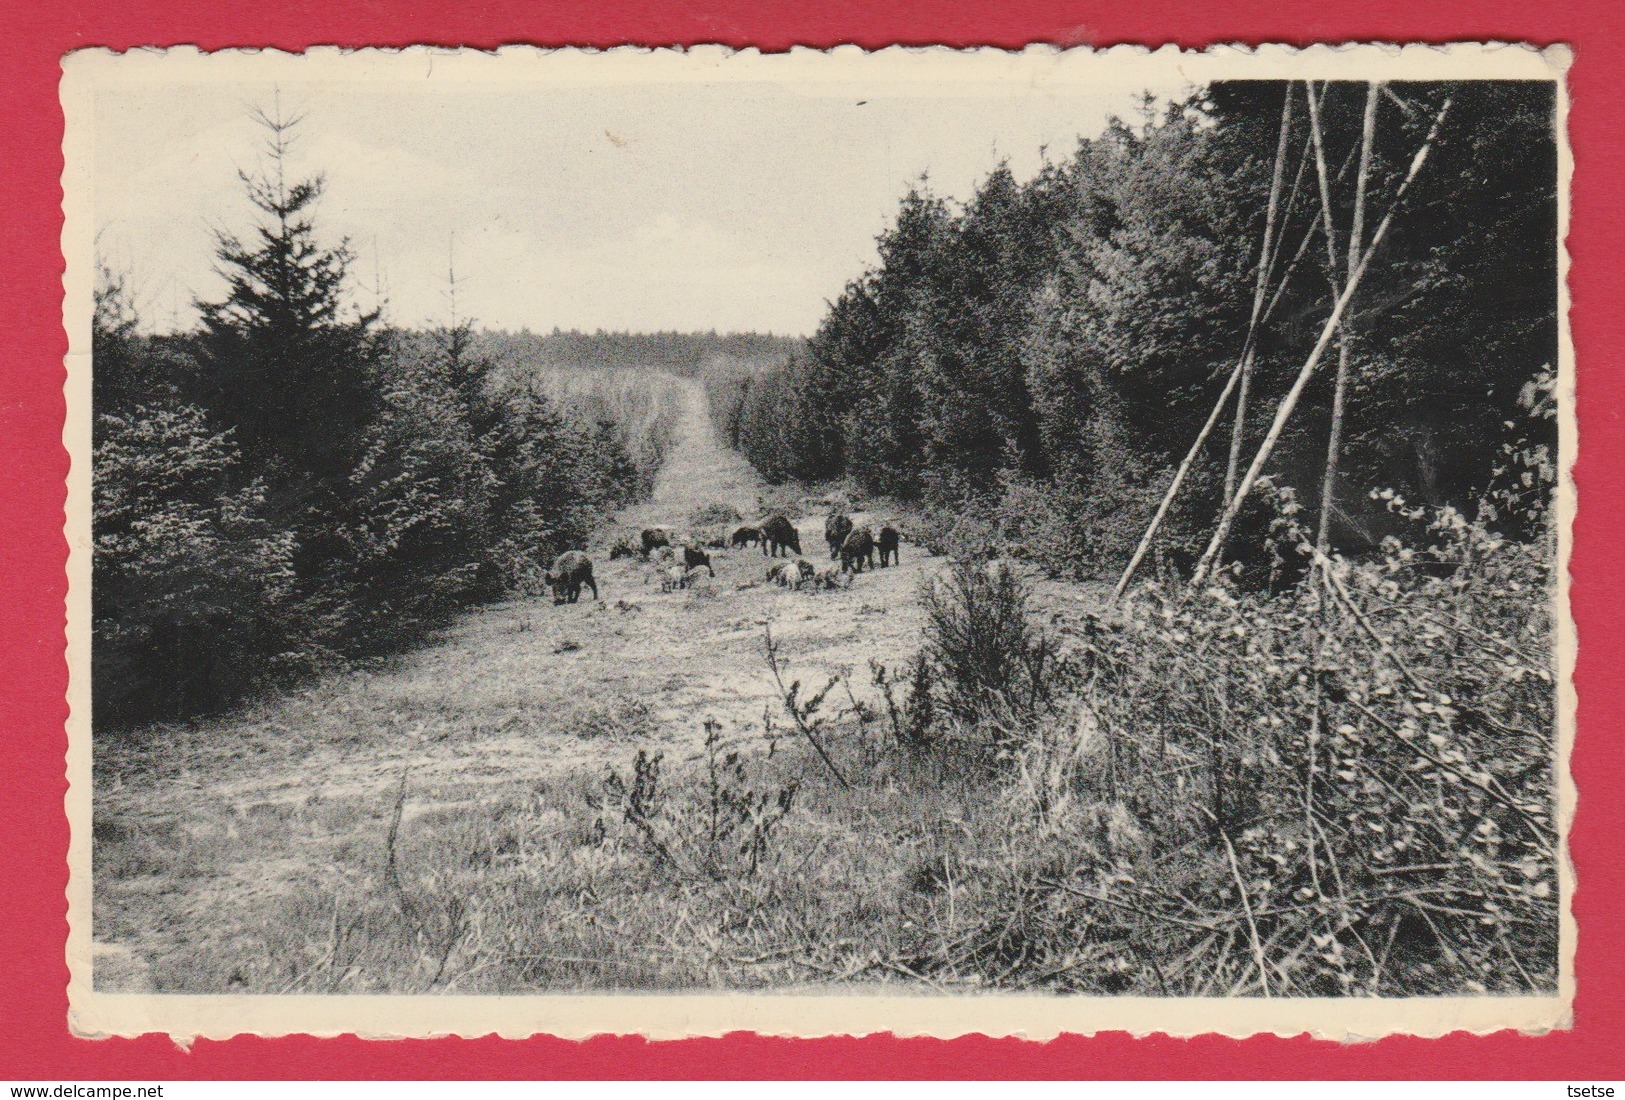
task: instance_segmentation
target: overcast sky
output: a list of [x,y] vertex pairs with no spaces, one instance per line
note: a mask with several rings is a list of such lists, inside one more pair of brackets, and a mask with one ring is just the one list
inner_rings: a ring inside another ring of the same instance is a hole
[[351,238],[359,302],[370,306],[375,279],[387,284],[391,320],[408,325],[443,323],[448,252],[454,232],[460,311],[489,327],[728,330],[810,333],[829,299],[875,258],[875,236],[887,226],[910,182],[927,171],[934,191],[961,200],[1003,158],[1023,180],[1040,167],[1042,147],[1056,160],[1069,155],[1080,136],[1096,136],[1111,113],[1133,116],[1137,89],[1121,85],[1082,89],[967,85],[944,97],[892,82],[825,86],[815,94],[769,83],[678,83],[642,86],[437,85],[432,80],[309,84],[290,82],[148,85],[100,92],[95,100],[94,181],[99,254],[132,276],[148,326],[160,331],[192,323],[191,298],[219,295],[222,283],[212,271],[212,226],[240,233],[252,223],[237,171],[256,167],[261,137],[249,113],[279,90],[284,109],[305,114],[291,162],[294,174],[325,173],[328,186],[317,220],[326,241]]

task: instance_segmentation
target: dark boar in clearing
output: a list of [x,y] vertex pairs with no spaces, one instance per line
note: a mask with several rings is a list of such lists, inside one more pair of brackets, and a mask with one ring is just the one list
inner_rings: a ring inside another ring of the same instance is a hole
[[876,540],[879,553],[879,565],[883,568],[888,565],[888,557],[893,565],[900,563],[899,555],[900,533],[896,528],[888,524],[881,527]]
[[840,512],[833,512],[827,517],[825,525],[825,536],[830,552],[830,560],[838,558],[842,546],[853,528],[853,522],[848,516]]
[[555,604],[574,603],[578,602],[582,586],[591,589],[595,602],[599,597],[593,574],[592,562],[584,552],[572,549],[556,557],[551,570],[544,574],[552,589]]
[[695,546],[686,546],[682,547],[684,566],[688,569],[694,569],[704,567],[712,578],[716,575],[709,554],[706,550]]
[[643,556],[647,559],[656,548],[671,546],[671,537],[669,528],[659,527],[644,529],[641,534],[641,547]]
[[781,515],[776,515],[763,524],[761,529],[762,537],[762,547],[764,555],[778,557],[783,550],[786,557],[792,550],[797,556],[803,552],[797,531],[787,518]]
[[840,551],[841,564],[843,571],[862,572],[865,565],[873,569],[874,564],[874,538],[870,529],[866,526],[856,528],[849,533],[842,545]]

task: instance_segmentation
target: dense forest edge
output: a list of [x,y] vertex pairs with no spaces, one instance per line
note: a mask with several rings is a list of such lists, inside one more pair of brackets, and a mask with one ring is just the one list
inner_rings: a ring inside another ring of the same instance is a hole
[[[540,570],[650,488],[675,442],[670,376],[702,384],[715,433],[782,492],[770,501],[810,531],[828,510],[896,521],[920,579],[918,647],[848,668],[806,668],[769,626],[760,643],[779,696],[748,736],[707,719],[685,761],[662,757],[645,715],[600,724],[629,743],[619,763],[457,809],[444,828],[403,824],[409,776],[401,770],[383,857],[340,835],[353,882],[312,888],[270,925],[253,980],[271,991],[749,988],[896,980],[939,990],[1019,989],[1149,996],[1551,995],[1560,976],[1554,635],[1558,404],[1556,90],[1548,83],[1300,84],[1232,82],[1111,126],[1024,182],[997,167],[963,203],[916,185],[879,241],[879,263],[846,286],[812,336],[485,332],[466,319],[432,331],[403,330],[352,304],[348,247],[323,245],[311,215],[322,180],[246,175],[259,229],[217,242],[227,288],[191,334],[142,336],[123,278],[103,270],[95,318],[95,701],[98,732],[207,713],[335,666],[410,645],[472,603],[539,591]],[[768,594],[751,556],[752,581],[665,596],[737,608],[745,630]],[[1105,603],[1179,470],[1184,483],[1132,584]],[[882,615],[855,578],[845,590],[793,594],[828,616]],[[1392,217],[1340,327],[1330,321],[1364,244]],[[1291,418],[1272,423],[1306,361],[1330,347]],[[1039,614],[1041,586],[1058,577],[1073,608]],[[264,116],[273,167],[287,157],[288,125]],[[696,508],[689,530],[759,517]],[[208,981],[230,985],[239,963],[227,944]],[[1234,510],[1234,524],[1201,582],[1215,528]],[[1246,378],[1242,411],[1219,400],[1231,376]]]
[[[1000,166],[962,204],[915,186],[879,241],[879,263],[846,286],[807,345],[775,371],[717,367],[703,373],[717,429],[772,482],[832,483],[910,503],[914,537],[956,560],[948,586],[927,593],[931,616],[899,729],[983,745],[1039,821],[1088,833],[1089,916],[1065,934],[1018,903],[1012,920],[1045,946],[1047,966],[1109,925],[1124,988],[1317,992],[1550,990],[1557,976],[1552,614],[1556,563],[1557,182],[1554,87],[1537,83],[1290,85],[1236,81],[1111,127],[1022,184]],[[1123,598],[1069,647],[1029,621],[1015,563],[1055,577],[1115,581]],[[1042,832],[1040,868],[1004,888],[1053,898],[1079,875],[1075,844]],[[1339,326],[1328,320],[1376,226],[1391,221]],[[1167,512],[1137,576],[1124,571],[1161,503]],[[1302,372],[1335,331],[1336,345],[1317,375]],[[976,961],[946,949],[929,972]],[[1239,415],[1225,378],[1245,378]],[[1262,477],[1237,480],[1258,451]],[[1296,414],[1271,425],[1290,391]],[[1090,988],[1115,988],[1107,967]]]
[[[879,241],[880,262],[847,285],[803,351],[766,373],[720,363],[704,373],[719,429],[770,481],[847,479],[861,489],[988,521],[1008,549],[1060,576],[1116,576],[1247,343],[1282,110],[1279,83],[1224,83],[1134,125],[1121,121],[1022,184],[1001,166],[962,204],[915,187]],[[1330,546],[1362,552],[1413,530],[1383,490],[1424,508],[1475,512],[1505,477],[1508,448],[1555,445],[1555,419],[1529,417],[1534,387],[1549,388],[1557,357],[1555,98],[1549,83],[1419,85],[1378,98],[1367,182],[1366,234],[1385,210],[1445,96],[1453,97],[1449,115],[1347,315],[1347,407],[1327,524]],[[1159,550],[1188,570],[1211,534],[1235,449],[1250,459],[1288,385],[1319,335],[1347,257],[1366,85],[1331,83],[1319,103],[1320,147],[1336,236],[1327,252],[1315,148],[1301,95],[1289,126],[1266,312],[1258,326],[1243,426],[1232,433],[1232,411],[1195,464],[1160,535]],[[1321,510],[1334,385],[1322,369],[1275,448],[1266,485],[1312,515]],[[1240,564],[1266,570],[1272,509],[1263,491],[1248,506],[1230,548]],[[1521,538],[1539,528],[1542,507],[1499,507],[1496,528]]]
[[659,370],[691,378],[707,370],[762,370],[780,366],[790,355],[805,348],[805,338],[756,333],[694,333],[670,331],[648,333],[596,330],[592,332],[556,329],[548,333],[485,329],[478,334],[479,349],[517,373],[533,373],[551,370]]

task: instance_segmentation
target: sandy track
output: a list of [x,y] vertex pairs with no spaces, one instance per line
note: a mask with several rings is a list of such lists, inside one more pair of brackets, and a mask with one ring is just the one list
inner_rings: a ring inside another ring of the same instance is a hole
[[[818,593],[788,591],[763,583],[770,560],[754,549],[712,552],[717,578],[688,593],[661,594],[646,566],[625,559],[612,563],[600,553],[599,576],[607,610],[583,615],[578,606],[547,617],[547,628],[582,645],[572,666],[594,681],[618,675],[667,722],[695,727],[708,715],[735,727],[759,727],[764,706],[776,703],[776,692],[764,658],[764,632],[770,626],[797,675],[809,680],[844,667],[866,673],[871,657],[895,665],[914,653],[921,619],[917,593],[923,569],[940,567],[940,561],[906,545],[902,566],[856,576],[850,590]],[[714,502],[729,503],[749,519],[761,519],[761,480],[743,458],[719,445],[706,412],[700,386],[686,381],[687,401],[680,438],[647,503],[621,513],[616,530],[668,523],[683,531],[694,508]],[[796,521],[805,556],[822,569],[828,562],[821,511]],[[853,519],[877,525],[888,516],[857,511]]]

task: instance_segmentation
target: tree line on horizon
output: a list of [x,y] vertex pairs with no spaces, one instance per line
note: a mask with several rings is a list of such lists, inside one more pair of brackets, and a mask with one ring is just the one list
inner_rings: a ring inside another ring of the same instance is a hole
[[656,369],[692,378],[706,368],[726,367],[755,370],[778,366],[791,355],[805,348],[806,341],[803,337],[754,332],[670,331],[641,332],[596,330],[591,332],[555,328],[549,334],[522,330],[485,330],[478,334],[477,343],[482,352],[502,361],[515,371],[538,371],[561,368],[588,369]]
[[[717,368],[706,373],[713,414],[723,435],[771,481],[849,479],[866,491],[997,518],[1014,545],[1059,572],[1086,575],[1120,567],[1211,409],[1246,340],[1287,84],[1264,81],[1217,83],[1134,124],[1119,119],[1023,184],[1002,164],[961,205],[916,185],[879,241],[879,262],[849,282],[805,347],[775,371]],[[1555,89],[1549,81],[1394,84],[1378,101],[1368,187],[1369,224],[1382,217],[1444,97],[1454,97],[1449,118],[1361,286],[1348,318],[1352,378],[1331,522],[1334,545],[1370,548],[1393,529],[1394,515],[1370,494],[1388,488],[1422,505],[1465,507],[1482,497],[1527,425],[1518,401],[1557,357]],[[1240,433],[1245,463],[1328,317],[1347,247],[1366,84],[1330,83],[1320,93],[1321,148],[1334,222],[1334,248],[1327,249],[1314,148],[1301,94],[1288,128],[1270,292],[1278,297],[1258,331],[1251,401]],[[1271,489],[1290,489],[1301,507],[1318,507],[1334,390],[1323,368],[1266,467]],[[1220,509],[1231,433],[1228,420],[1197,460],[1160,543],[1182,558],[1199,553]],[[1261,493],[1243,515],[1237,543],[1256,542],[1272,519]]]

